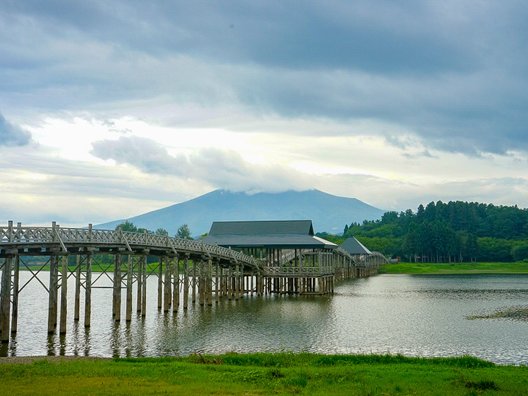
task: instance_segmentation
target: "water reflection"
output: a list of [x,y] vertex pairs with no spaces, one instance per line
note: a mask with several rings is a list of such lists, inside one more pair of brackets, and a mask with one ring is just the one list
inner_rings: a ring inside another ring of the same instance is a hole
[[[47,335],[47,293],[40,287],[27,287],[20,296],[19,331],[9,344],[1,344],[1,356],[26,355],[70,355],[115,357],[183,355],[199,352],[206,353],[272,351],[306,351],[324,353],[398,353],[417,356],[447,356],[470,354],[500,363],[528,364],[528,322],[503,319],[467,320],[469,316],[514,306],[528,306],[528,276],[404,276],[383,275],[370,278],[354,280],[339,285],[333,297],[266,296],[262,298],[251,296],[238,300],[222,300],[210,306],[191,305],[187,311],[163,313],[157,309],[157,279],[149,278],[147,286],[147,314],[144,318],[135,314],[130,322],[122,321],[116,324],[111,318],[111,289],[97,289],[92,292],[92,328],[85,329],[83,322],[69,318],[66,335]],[[74,286],[67,291],[73,293]]]

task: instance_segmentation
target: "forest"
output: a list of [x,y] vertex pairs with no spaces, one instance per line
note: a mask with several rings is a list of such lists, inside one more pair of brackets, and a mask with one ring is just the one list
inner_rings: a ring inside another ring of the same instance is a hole
[[356,238],[371,250],[380,252],[389,257],[398,258],[403,261],[422,262],[513,261],[528,260],[528,210],[512,206],[498,206],[491,204],[458,201],[445,203],[439,201],[419,206],[415,212],[409,209],[404,212],[386,212],[380,220],[365,221],[361,224],[354,223],[345,226],[342,239],[352,236]]

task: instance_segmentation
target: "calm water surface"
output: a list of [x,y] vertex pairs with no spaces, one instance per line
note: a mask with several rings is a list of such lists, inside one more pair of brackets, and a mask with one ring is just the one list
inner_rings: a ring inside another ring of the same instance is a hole
[[[493,313],[496,309],[528,306],[528,276],[501,276],[491,275],[445,276],[378,275],[370,278],[347,281],[337,286],[335,295],[328,297],[245,297],[238,301],[223,301],[212,307],[191,306],[186,313],[181,309],[174,315],[165,315],[157,311],[157,278],[149,278],[147,316],[143,319],[134,317],[131,323],[114,324],[111,318],[112,289],[95,289],[92,293],[92,328],[85,330],[82,319],[78,324],[70,319],[66,336],[47,336],[47,293],[41,285],[34,281],[20,294],[19,330],[15,338],[0,352],[4,355],[39,355],[148,356],[185,355],[197,352],[206,353],[270,351],[303,351],[323,353],[399,353],[410,356],[452,356],[468,354],[499,363],[528,364],[528,322],[508,319],[466,319],[470,315]],[[110,280],[103,277],[98,283],[110,285]],[[69,304],[69,317],[73,318],[73,303]],[[74,285],[68,285],[72,302]],[[30,277],[25,271],[20,279]]]

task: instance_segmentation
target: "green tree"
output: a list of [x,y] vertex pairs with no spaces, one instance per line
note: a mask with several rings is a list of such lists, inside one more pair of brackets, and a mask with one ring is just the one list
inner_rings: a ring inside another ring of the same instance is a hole
[[158,228],[155,232],[155,235],[160,236],[168,236],[168,231],[166,229],[162,228]]
[[121,229],[122,231],[131,232],[137,232],[138,230],[138,229],[133,223],[128,220],[124,221],[126,222],[120,224],[116,226],[115,230]]
[[512,256],[515,261],[519,261],[528,259],[528,242],[524,242],[513,247],[511,252]]
[[192,239],[191,234],[191,232],[189,226],[186,224],[182,224],[178,229],[176,235],[177,238],[186,239]]

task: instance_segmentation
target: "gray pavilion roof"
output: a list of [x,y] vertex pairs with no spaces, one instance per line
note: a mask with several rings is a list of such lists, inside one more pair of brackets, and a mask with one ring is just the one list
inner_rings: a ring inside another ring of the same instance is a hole
[[309,249],[335,248],[338,246],[314,235],[313,225],[311,220],[290,220],[286,221],[228,221],[214,222],[207,237],[202,240],[206,243],[227,247],[240,248],[260,247],[264,248]]
[[347,239],[339,246],[342,248],[352,255],[361,255],[366,254],[368,255],[373,253],[354,237],[351,237]]

